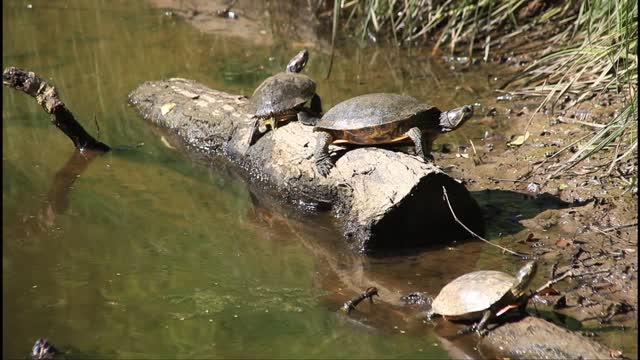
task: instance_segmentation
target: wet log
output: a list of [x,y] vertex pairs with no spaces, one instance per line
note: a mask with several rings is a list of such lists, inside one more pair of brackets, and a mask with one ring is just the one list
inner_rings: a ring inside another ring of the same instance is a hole
[[248,148],[248,138],[252,119],[247,110],[247,98],[214,90],[194,81],[182,79],[170,79],[165,81],[147,82],[141,85],[129,95],[130,102],[135,105],[142,116],[158,126],[172,129],[195,150],[210,154],[217,153],[222,154],[246,171],[246,175],[262,183],[285,199],[295,203],[332,208],[347,239],[360,251],[438,243],[470,237],[454,220],[443,197],[442,186],[446,187],[451,204],[459,219],[476,233],[483,233],[484,225],[480,208],[463,185],[446,174],[436,165],[426,163],[417,157],[400,152],[371,147],[359,148],[347,151],[332,147],[332,156],[337,159],[335,167],[327,178],[316,176],[312,159],[317,135],[309,127],[296,122],[291,122],[265,134],[252,146]]
[[86,150],[104,152],[110,151],[110,147],[92,137],[79,123],[61,100],[55,87],[49,84],[34,73],[15,67],[8,67],[3,72],[3,85],[18,90],[22,91],[33,97],[36,101],[47,113],[51,115],[51,122],[67,136],[73,143],[76,148],[82,152]]

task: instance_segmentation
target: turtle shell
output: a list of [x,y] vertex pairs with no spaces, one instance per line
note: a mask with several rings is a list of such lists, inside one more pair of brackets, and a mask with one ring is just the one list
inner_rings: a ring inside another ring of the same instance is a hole
[[478,271],[466,274],[457,278],[445,286],[434,300],[432,304],[432,309],[434,313],[439,314],[452,319],[472,319],[481,317],[483,311],[489,308],[503,299],[505,295],[510,294],[516,280],[514,276],[498,271]]
[[287,113],[311,100],[315,93],[316,89],[316,84],[312,79],[305,75],[297,73],[286,72],[282,72],[265,79],[254,92],[250,100],[251,109],[256,117],[263,118]]
[[435,107],[425,104],[410,96],[386,93],[377,93],[358,96],[339,103],[328,111],[316,125],[316,130],[331,132],[336,143],[343,141],[359,144],[369,144],[390,143],[403,140],[408,137],[404,134],[413,127],[418,127],[424,131],[438,129],[441,111]]

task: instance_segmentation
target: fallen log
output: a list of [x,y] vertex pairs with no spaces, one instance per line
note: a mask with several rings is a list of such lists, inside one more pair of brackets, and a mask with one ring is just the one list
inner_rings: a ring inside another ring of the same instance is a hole
[[247,110],[247,98],[214,90],[194,81],[177,79],[143,83],[129,95],[130,102],[135,105],[142,116],[158,126],[173,129],[185,142],[198,151],[211,154],[222,154],[246,171],[247,176],[262,182],[265,187],[277,192],[281,197],[294,203],[319,207],[331,207],[346,238],[358,251],[367,251],[379,248],[394,248],[439,243],[468,238],[468,233],[454,220],[443,197],[442,186],[447,189],[449,200],[460,221],[476,233],[484,233],[484,224],[480,208],[462,184],[451,178],[436,165],[426,163],[417,157],[400,152],[372,147],[362,147],[344,153],[344,149],[333,147],[332,157],[338,157],[335,167],[326,179],[315,174],[312,158],[317,135],[309,127],[296,122],[289,123],[265,134],[252,146],[248,148],[248,138],[252,122],[251,115]]

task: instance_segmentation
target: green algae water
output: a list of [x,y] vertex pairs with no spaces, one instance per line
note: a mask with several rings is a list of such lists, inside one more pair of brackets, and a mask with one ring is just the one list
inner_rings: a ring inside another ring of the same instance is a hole
[[[141,1],[3,1],[3,67],[18,66],[34,72],[56,85],[64,102],[88,131],[117,149],[90,162],[75,154],[71,142],[56,129],[32,97],[3,87],[3,358],[25,358],[37,337],[48,338],[70,358],[446,358],[455,355],[430,327],[420,322],[412,329],[394,319],[340,316],[338,307],[355,293],[341,289],[341,278],[331,271],[332,254],[343,253],[329,215],[301,214],[306,222],[261,209],[245,182],[220,166],[213,166],[167,144],[165,135],[140,118],[127,101],[127,94],[144,81],[181,77],[197,80],[218,90],[247,95],[266,77],[279,71],[299,46],[260,46],[240,39],[200,33],[191,25]],[[409,59],[395,50],[382,48],[355,48],[340,49],[330,80],[324,80],[329,56],[312,53],[307,73],[316,80],[325,109],[349,97],[376,91],[407,93],[446,109],[472,102],[489,90],[486,73],[451,73],[417,55]],[[515,270],[517,265],[484,254],[478,245],[460,251],[455,263],[439,264],[446,251],[389,259],[364,259],[348,254],[379,278],[433,292],[454,276],[478,267]],[[442,139],[456,144],[481,130],[471,125]],[[380,305],[380,314],[394,309]],[[361,305],[371,313],[372,305]]]

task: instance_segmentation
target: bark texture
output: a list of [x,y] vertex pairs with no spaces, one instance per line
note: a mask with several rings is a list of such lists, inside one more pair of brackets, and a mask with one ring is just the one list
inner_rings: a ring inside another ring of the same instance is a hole
[[469,237],[467,233],[454,220],[442,195],[442,186],[446,187],[450,201],[459,219],[475,232],[482,235],[484,226],[480,208],[463,185],[451,178],[435,165],[426,163],[414,155],[373,147],[362,147],[346,151],[342,148],[331,147],[336,166],[326,178],[318,177],[314,170],[313,155],[317,134],[309,127],[296,122],[291,122],[265,134],[253,146],[247,147],[252,115],[247,110],[247,98],[214,90],[194,81],[182,79],[171,79],[164,81],[148,82],[141,85],[130,94],[129,98],[144,118],[159,126],[175,130],[182,139],[195,148],[206,153],[221,153],[245,170],[247,174],[291,202],[318,207],[332,207],[348,241],[361,251],[390,247],[399,247],[441,243]]

